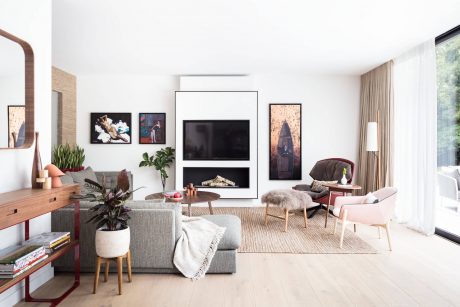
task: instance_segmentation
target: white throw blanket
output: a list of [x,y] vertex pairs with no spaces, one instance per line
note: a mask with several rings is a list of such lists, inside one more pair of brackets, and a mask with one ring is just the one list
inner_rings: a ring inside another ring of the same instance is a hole
[[205,219],[198,217],[189,217],[183,216],[182,221],[182,234],[176,245],[174,257],[174,263],[178,270],[186,277],[197,280],[204,276],[208,270],[217,249],[219,243],[226,229],[225,227],[221,227]]

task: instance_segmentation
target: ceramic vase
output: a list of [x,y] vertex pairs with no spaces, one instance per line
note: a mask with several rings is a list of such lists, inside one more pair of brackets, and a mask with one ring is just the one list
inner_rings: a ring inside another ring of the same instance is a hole
[[342,185],[346,185],[348,181],[345,174],[343,174],[343,176],[340,181],[340,182]]
[[33,161],[32,171],[31,180],[31,184],[32,188],[37,189],[41,188],[41,184],[37,183],[36,179],[39,178],[39,171],[43,169],[40,155],[39,146],[39,133],[35,131],[35,147]]
[[106,258],[113,258],[125,255],[128,252],[130,244],[130,228],[128,227],[125,229],[113,231],[108,231],[101,228],[96,231],[95,240],[96,254],[101,257]]

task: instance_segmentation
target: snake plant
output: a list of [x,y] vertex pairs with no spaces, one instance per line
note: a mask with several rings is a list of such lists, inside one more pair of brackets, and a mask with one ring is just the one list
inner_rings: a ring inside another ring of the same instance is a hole
[[52,163],[62,170],[77,169],[82,167],[85,159],[84,149],[77,145],[61,144],[54,146],[52,153]]

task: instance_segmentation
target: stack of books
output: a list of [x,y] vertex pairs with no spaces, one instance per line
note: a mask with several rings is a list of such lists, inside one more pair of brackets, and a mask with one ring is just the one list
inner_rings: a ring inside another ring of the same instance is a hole
[[22,246],[19,245],[15,246],[11,246],[0,251],[0,279],[10,279],[15,277],[47,258],[48,256],[44,247],[37,245]]
[[33,245],[37,245],[44,246],[45,250],[47,254],[54,252],[70,243],[71,239],[70,238],[70,232],[49,232],[45,233],[31,237],[29,240],[24,241],[22,245],[27,246]]

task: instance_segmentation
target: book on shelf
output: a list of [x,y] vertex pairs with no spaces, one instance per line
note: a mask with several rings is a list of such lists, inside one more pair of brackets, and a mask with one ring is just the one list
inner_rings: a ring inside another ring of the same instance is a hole
[[16,271],[20,270],[28,266],[36,260],[46,254],[46,250],[43,246],[35,245],[31,245],[25,246],[17,245],[8,247],[0,251],[0,271],[4,273],[12,273]]
[[47,254],[49,254],[56,251],[65,246],[69,244],[71,241],[70,237],[68,237],[68,238],[64,240],[59,242],[60,243],[56,245],[56,244],[51,247],[47,248],[45,248]]
[[47,258],[48,256],[47,254],[43,254],[43,255],[38,258],[37,258],[26,266],[20,269],[10,272],[0,272],[0,279],[10,279],[14,278],[23,273],[32,267],[36,265]]
[[44,248],[52,248],[69,239],[70,239],[70,232],[46,232],[32,237],[22,243],[24,245],[42,245],[46,247]]

